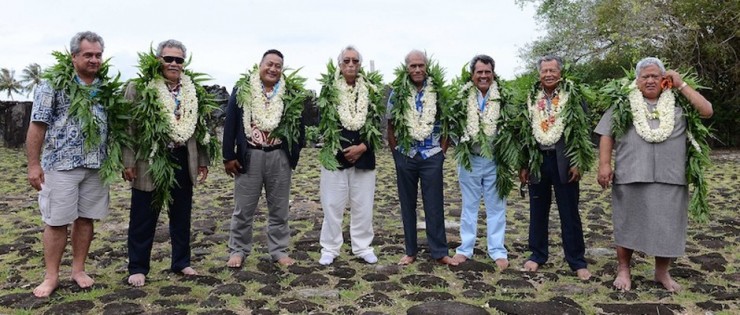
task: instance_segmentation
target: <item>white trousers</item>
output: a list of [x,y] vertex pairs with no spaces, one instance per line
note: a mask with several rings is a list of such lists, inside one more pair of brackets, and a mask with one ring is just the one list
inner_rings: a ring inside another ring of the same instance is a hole
[[350,209],[350,233],[352,253],[357,256],[363,256],[374,251],[371,245],[374,235],[372,220],[373,216],[374,196],[376,175],[375,170],[365,170],[353,168],[333,171],[329,171],[322,167],[320,181],[320,197],[324,215],[320,238],[321,250],[322,255],[327,254],[336,257],[340,255],[340,248],[343,242],[342,229],[343,213],[349,201]]

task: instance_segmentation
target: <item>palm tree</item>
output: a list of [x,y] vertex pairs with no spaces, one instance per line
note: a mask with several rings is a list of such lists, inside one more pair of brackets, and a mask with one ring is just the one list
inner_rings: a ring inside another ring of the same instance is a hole
[[27,97],[32,93],[36,86],[40,83],[42,79],[41,74],[42,76],[42,71],[40,65],[36,63],[31,63],[27,67],[23,69],[21,78],[20,82],[26,85],[22,88],[27,92]]
[[0,93],[3,91],[7,91],[7,94],[11,101],[13,100],[12,93],[21,93],[23,90],[23,86],[20,81],[15,80],[15,70],[10,70],[6,68],[2,68],[0,71]]

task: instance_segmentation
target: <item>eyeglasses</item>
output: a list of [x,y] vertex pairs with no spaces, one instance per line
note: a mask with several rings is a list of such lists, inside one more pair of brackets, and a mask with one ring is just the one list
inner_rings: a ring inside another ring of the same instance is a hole
[[344,59],[343,62],[344,64],[348,64],[352,63],[355,64],[359,64],[360,62],[360,60],[358,59],[353,59],[347,58],[349,59]]
[[172,63],[173,61],[177,64],[183,64],[185,60],[183,59],[185,58],[174,56],[162,56],[162,60],[163,59],[165,63]]

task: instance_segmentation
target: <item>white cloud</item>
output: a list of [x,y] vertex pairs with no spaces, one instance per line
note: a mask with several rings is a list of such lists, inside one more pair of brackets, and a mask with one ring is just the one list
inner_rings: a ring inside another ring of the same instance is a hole
[[287,65],[294,68],[303,67],[301,74],[308,78],[307,88],[319,89],[316,81],[329,59],[333,59],[345,45],[353,44],[362,52],[367,68],[371,59],[387,83],[393,79],[392,70],[403,62],[404,55],[411,49],[425,50],[446,68],[448,79],[452,78],[473,55],[483,53],[491,55],[496,61],[496,71],[504,78],[510,79],[526,68],[517,57],[517,50],[540,35],[533,18],[534,10],[528,7],[522,9],[512,1],[452,1],[430,0],[396,1],[392,0],[364,1],[321,0],[315,1],[210,1],[183,0],[178,2],[157,2],[138,0],[92,3],[46,0],[10,1],[4,4],[4,17],[0,22],[0,36],[4,38],[0,56],[0,67],[15,69],[17,74],[30,63],[36,62],[49,67],[53,61],[50,51],[66,49],[73,34],[83,30],[92,30],[104,37],[106,45],[105,57],[113,57],[112,63],[126,79],[136,75],[136,54],[165,39],[174,38],[184,42],[193,57],[191,69],[212,75],[213,83],[231,88],[241,73],[258,61],[265,50],[275,47],[284,53]]

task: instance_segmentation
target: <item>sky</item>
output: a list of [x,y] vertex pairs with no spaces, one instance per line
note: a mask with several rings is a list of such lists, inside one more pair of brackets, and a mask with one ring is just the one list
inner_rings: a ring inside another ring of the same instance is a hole
[[[394,80],[393,69],[402,64],[405,56],[412,48],[425,51],[445,68],[447,80],[451,80],[474,55],[483,53],[492,56],[496,63],[495,72],[504,79],[511,79],[530,68],[518,57],[520,49],[545,34],[535,21],[535,9],[530,6],[521,7],[512,0],[471,0],[459,1],[437,0],[358,0],[354,1],[330,0],[255,0],[199,1],[193,0],[163,1],[124,0],[114,1],[2,0],[3,16],[0,22],[0,68],[14,69],[19,80],[23,68],[35,62],[44,67],[53,65],[52,51],[69,49],[69,41],[76,32],[88,30],[98,33],[105,41],[104,58],[110,57],[114,71],[120,71],[123,79],[136,78],[137,54],[167,39],[177,39],[184,43],[192,60],[189,69],[208,74],[214,79],[207,83],[225,86],[229,92],[240,75],[259,62],[264,51],[275,48],[285,55],[285,66],[295,69],[302,67],[300,74],[308,79],[305,87],[316,90],[321,89],[317,81],[330,59],[335,61],[342,48],[353,44],[362,55],[364,68],[369,69],[371,59],[386,83]],[[26,98],[16,94],[16,100]],[[0,99],[8,99],[3,92]]]

